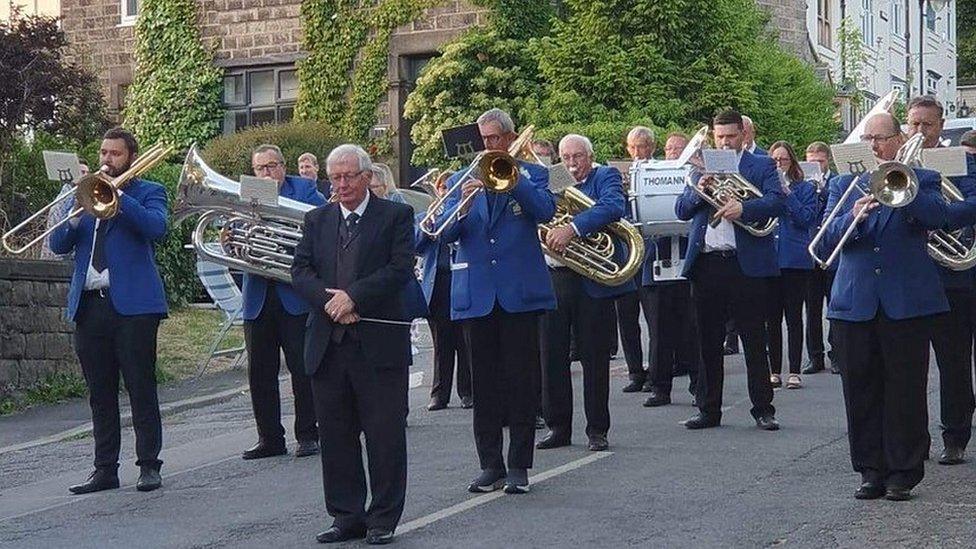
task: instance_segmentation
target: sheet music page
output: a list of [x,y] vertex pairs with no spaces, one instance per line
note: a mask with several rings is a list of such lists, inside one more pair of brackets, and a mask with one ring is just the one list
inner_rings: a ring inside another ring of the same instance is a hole
[[738,166],[738,155],[734,150],[720,149],[704,149],[701,151],[703,159],[705,173],[712,174],[734,174],[739,173]]
[[964,146],[952,147],[931,148],[922,150],[922,163],[925,168],[937,171],[945,177],[965,176],[968,172],[966,154]]
[[878,166],[878,162],[869,143],[863,142],[857,142],[855,143],[844,143],[831,145],[831,152],[834,158],[839,174],[852,174],[857,175],[875,170]]
[[552,165],[549,169],[549,189],[554,194],[558,194],[567,188],[575,185],[576,181],[563,162]]
[[798,163],[803,173],[805,180],[819,181],[823,175],[820,163],[818,162],[812,162],[802,161]]
[[74,181],[80,178],[81,170],[78,157],[75,153],[44,150],[42,153],[46,170],[46,175],[49,180],[67,182]]
[[241,175],[241,181],[240,194],[242,202],[271,206],[276,206],[278,203],[278,187],[274,180],[266,178],[245,175]]

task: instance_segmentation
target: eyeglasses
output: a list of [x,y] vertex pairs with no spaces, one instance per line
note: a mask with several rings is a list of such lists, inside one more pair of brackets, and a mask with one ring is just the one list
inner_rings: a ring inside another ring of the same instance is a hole
[[561,155],[562,161],[567,163],[571,161],[575,161],[579,162],[587,159],[589,155],[586,153],[578,153],[570,155]]
[[883,143],[894,137],[898,135],[898,133],[894,133],[889,135],[884,136],[880,135],[874,135],[866,134],[861,136],[861,141],[868,143]]
[[483,142],[487,145],[492,145],[502,140],[503,136],[499,135],[482,135]]
[[361,170],[355,173],[347,174],[329,174],[329,180],[335,183],[341,183],[345,181],[350,181],[363,174],[367,170]]
[[279,162],[271,162],[261,165],[253,166],[254,173],[258,173],[264,171],[272,171],[276,169],[283,164]]

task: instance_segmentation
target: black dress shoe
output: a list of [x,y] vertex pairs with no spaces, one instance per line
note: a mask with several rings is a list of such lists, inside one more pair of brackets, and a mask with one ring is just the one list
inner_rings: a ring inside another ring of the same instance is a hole
[[954,446],[946,446],[939,458],[938,463],[944,465],[955,465],[965,463],[965,451],[963,448]]
[[155,490],[161,487],[161,476],[158,470],[152,467],[142,466],[141,469],[139,478],[136,485],[137,491],[147,492]]
[[830,371],[832,374],[839,375],[841,372],[840,367],[837,362],[832,360],[831,363],[830,367]]
[[684,426],[689,429],[701,429],[717,427],[720,425],[720,416],[710,415],[700,413],[684,422]]
[[642,405],[645,407],[656,407],[671,404],[671,399],[670,395],[664,393],[658,392],[651,392],[649,396]]
[[854,495],[855,499],[864,500],[871,500],[880,498],[885,495],[885,487],[875,482],[863,482],[857,490],[856,490]]
[[89,477],[86,482],[68,487],[69,491],[74,494],[84,494],[113,489],[117,489],[120,485],[116,471],[98,470],[97,468]]
[[633,380],[621,390],[625,393],[629,393],[640,392],[642,389],[645,382]]
[[888,487],[884,497],[890,501],[907,501],[912,499],[911,489],[902,487]]
[[529,492],[529,481],[526,469],[510,469],[506,477],[504,491],[508,494],[524,494]]
[[780,427],[778,422],[772,414],[759,416],[755,419],[757,427],[762,430],[773,431],[779,430]]
[[382,545],[391,543],[394,538],[394,532],[395,531],[381,528],[371,528],[367,531],[365,540],[368,545]]
[[640,392],[649,393],[654,391],[654,386],[652,382],[650,381],[646,381],[643,385]]
[[822,358],[819,358],[808,361],[802,368],[801,373],[806,375],[811,374],[817,373],[825,370],[825,366],[824,362]]
[[483,470],[480,475],[469,484],[468,491],[472,493],[483,493],[492,492],[499,489],[504,485],[507,473],[503,470]]
[[337,525],[333,525],[328,529],[317,534],[316,539],[319,543],[336,543],[350,540],[363,538],[366,534],[366,529],[362,527],[354,528],[341,528]]
[[473,408],[474,401],[472,396],[462,396],[461,399],[461,409],[469,409]]
[[255,446],[243,452],[242,458],[246,460],[259,459],[287,454],[287,449],[283,442],[279,445],[274,445],[268,444],[263,441],[259,441]]
[[571,444],[571,440],[569,436],[558,434],[551,431],[545,435],[543,439],[536,444],[536,448],[541,450],[546,449],[550,449],[568,446]]
[[603,434],[588,435],[588,443],[587,447],[589,451],[608,451],[608,443],[607,436]]
[[723,348],[723,355],[734,355],[739,353],[738,338],[726,338]]
[[436,398],[432,398],[427,406],[428,411],[437,411],[442,410],[447,408],[447,403]]
[[306,441],[299,441],[296,448],[295,453],[295,458],[305,457],[319,454],[320,450],[318,442],[314,440],[310,440]]
[[541,416],[537,415],[535,421],[535,429],[538,430],[545,429],[546,427],[546,422]]

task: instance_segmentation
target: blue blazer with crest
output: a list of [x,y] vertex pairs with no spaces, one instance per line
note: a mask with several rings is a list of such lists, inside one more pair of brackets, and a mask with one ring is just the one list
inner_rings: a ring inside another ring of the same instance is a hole
[[[259,276],[245,273],[243,277],[243,319],[248,321],[256,319],[261,313],[266,296],[268,280]],[[279,196],[318,206],[325,204],[325,199],[322,194],[318,192],[316,182],[309,179],[287,175],[279,190]],[[309,304],[295,292],[291,285],[281,282],[276,282],[276,290],[283,307],[288,314],[299,315],[309,313]]]
[[[762,191],[763,197],[743,202],[743,212],[740,220],[747,223],[764,222],[770,218],[782,215],[784,208],[784,197],[775,163],[769,156],[758,156],[743,150],[739,165],[740,174]],[[773,235],[757,238],[738,226],[734,226],[738,262],[744,274],[750,277],[764,277],[779,276],[779,271],[775,241]],[[676,201],[675,212],[679,219],[692,221],[689,233],[689,246],[682,276],[693,278],[696,259],[703,250],[706,230],[711,216],[715,210],[689,186]],[[695,176],[695,183],[700,178],[700,174]]]
[[[555,200],[548,188],[548,169],[542,166],[520,162],[520,175],[517,185],[508,193],[477,192],[467,214],[458,221],[452,221],[440,237],[449,242],[458,242],[458,247],[452,267],[452,320],[484,317],[491,313],[496,303],[504,310],[511,313],[550,310],[557,306],[549,272],[544,260],[538,236],[537,224],[551,220],[555,212]],[[445,210],[436,221],[442,224],[461,198],[459,193],[455,193],[446,201]],[[450,189],[462,174],[458,172],[449,179],[447,185]],[[492,205],[489,217],[489,200]]]
[[[166,315],[168,311],[164,288],[154,260],[155,243],[162,240],[167,230],[168,211],[166,191],[160,184],[136,178],[125,187],[120,197],[120,211],[114,218],[101,221],[108,224],[105,234],[105,253],[110,276],[110,299],[116,311],[123,316],[150,314]],[[68,295],[67,319],[74,321],[86,279],[92,251],[96,218],[86,213],[81,215],[78,227],[72,227],[67,222],[50,235],[50,249],[57,254],[65,254],[74,251],[74,270]]]
[[[927,254],[928,231],[943,227],[946,221],[947,206],[941,195],[939,174],[931,170],[915,169],[920,185],[918,195],[909,205],[896,209],[880,205],[860,224],[842,250],[829,302],[827,318],[853,322],[865,322],[874,319],[880,310],[890,319],[899,320],[929,315],[948,311],[948,305],[936,265]],[[840,214],[831,221],[817,249],[821,257],[829,255],[853,220],[853,204],[862,194],[855,191],[841,207]],[[853,180],[865,190],[868,184],[868,173],[856,179],[847,173],[831,180],[827,211],[831,211]]]

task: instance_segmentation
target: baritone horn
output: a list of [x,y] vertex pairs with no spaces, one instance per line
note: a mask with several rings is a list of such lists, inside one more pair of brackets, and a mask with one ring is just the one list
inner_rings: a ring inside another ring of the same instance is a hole
[[[87,213],[99,219],[109,219],[117,215],[120,207],[120,190],[170,155],[174,148],[157,143],[138,157],[125,172],[114,178],[106,174],[107,167],[103,166],[100,170],[85,176],[70,190],[60,195],[35,213],[2,235],[2,244],[7,251],[14,255],[22,254],[33,246],[42,241],[61,226],[83,213]],[[77,205],[62,219],[48,228],[40,235],[32,239],[28,243],[18,246],[14,242],[21,232],[37,220],[47,215],[55,208],[67,203],[72,197]]]
[[[424,218],[420,222],[421,230],[431,238],[437,238],[460,217],[460,212],[477,196],[477,192],[471,193],[466,197],[462,196],[462,188],[467,181],[477,179],[482,181],[484,185],[481,190],[494,193],[507,193],[517,184],[519,176],[518,159],[543,164],[530,149],[534,126],[526,127],[512,143],[507,151],[483,151],[478,154],[454,184],[441,196],[435,199]],[[440,214],[446,203],[454,196],[458,196],[458,203],[448,211]],[[439,224],[435,223],[435,218],[447,214]]]

